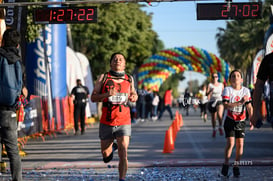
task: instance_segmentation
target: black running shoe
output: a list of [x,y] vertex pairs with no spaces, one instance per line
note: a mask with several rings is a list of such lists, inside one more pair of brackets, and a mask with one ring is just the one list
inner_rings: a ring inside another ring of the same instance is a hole
[[103,161],[106,163],[110,162],[113,158],[113,154],[116,149],[117,151],[118,146],[117,143],[114,142],[112,146],[112,150],[111,154],[107,157],[103,158]]
[[227,176],[228,175],[229,165],[223,164],[221,172],[223,176]]
[[236,177],[240,176],[240,172],[239,167],[233,167],[233,175]]

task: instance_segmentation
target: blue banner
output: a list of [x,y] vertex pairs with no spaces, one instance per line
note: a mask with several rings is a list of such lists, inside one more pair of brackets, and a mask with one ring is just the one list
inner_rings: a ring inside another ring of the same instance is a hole
[[26,63],[27,83],[27,87],[28,89],[29,95],[36,95],[41,96],[43,97],[48,95],[47,92],[47,76],[46,78],[47,70],[47,65],[45,61],[44,54],[44,46],[42,33],[36,40],[34,43],[27,44]]

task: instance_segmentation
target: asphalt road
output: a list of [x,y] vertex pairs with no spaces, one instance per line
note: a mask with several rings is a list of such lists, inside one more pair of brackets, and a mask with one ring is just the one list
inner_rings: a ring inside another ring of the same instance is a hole
[[[162,120],[154,122],[150,121],[140,122],[133,125],[132,134],[129,149],[129,161],[133,164],[149,164],[154,162],[158,163],[171,164],[178,161],[182,164],[203,164],[212,162],[217,164],[222,161],[224,157],[225,137],[220,136],[218,132],[216,138],[212,138],[212,130],[210,121],[203,122],[199,116],[199,111],[191,111],[189,116],[183,116],[184,112],[180,111],[182,113],[183,125],[178,132],[174,144],[175,148],[172,153],[162,153],[163,151],[166,130],[170,127],[173,120],[169,119],[168,112],[165,112]],[[24,169],[33,168],[50,167],[50,165],[57,167],[58,163],[66,162],[70,164],[74,162],[89,162],[98,166],[105,166],[101,161],[100,144],[98,136],[98,123],[87,129],[85,135],[74,136],[72,130],[66,134],[58,134],[45,137],[45,142],[40,138],[28,140],[24,148],[27,155],[22,159]],[[259,129],[249,130],[249,126],[247,126],[243,157],[242,160],[249,164],[254,164],[260,162],[266,162],[273,163],[273,131],[269,124],[265,123],[263,127]],[[117,153],[112,161],[118,161]],[[235,156],[233,152],[233,158]],[[175,108],[173,111],[176,112]]]
[[[217,174],[221,167],[224,158],[225,136],[220,136],[218,132],[216,138],[212,138],[212,130],[210,121],[204,122],[199,116],[199,110],[195,111],[191,110],[189,116],[184,116],[184,112],[180,111],[184,124],[177,133],[172,153],[163,153],[165,134],[172,122],[167,112],[165,112],[161,121],[154,122],[150,120],[133,124],[132,135],[128,152],[129,162],[128,178],[132,180],[185,180],[191,180],[192,178],[221,179]],[[74,136],[73,131],[64,132],[49,136],[44,136],[45,140],[38,138],[28,140],[23,149],[26,152],[26,156],[22,158],[24,177],[33,180],[57,180],[76,180],[103,180],[110,180],[117,177],[117,173],[118,157],[116,152],[112,161],[109,165],[102,162],[100,150],[100,144],[98,136],[98,123],[87,128],[85,135]],[[243,157],[241,164],[249,177],[254,178],[266,178],[261,180],[268,180],[273,179],[273,131],[269,124],[265,123],[263,127],[259,129],[249,130],[249,126],[247,126]],[[183,176],[175,170],[183,167]],[[2,179],[8,178],[8,173],[2,175]],[[235,152],[233,152],[231,162],[232,163],[235,156]],[[179,110],[173,109],[174,113]],[[75,175],[72,178],[71,174]]]

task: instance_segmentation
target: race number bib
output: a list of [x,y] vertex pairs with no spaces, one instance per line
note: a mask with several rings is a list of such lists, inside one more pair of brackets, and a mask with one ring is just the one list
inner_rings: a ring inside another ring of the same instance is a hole
[[112,96],[109,97],[108,100],[110,102],[113,104],[122,104],[127,102],[128,98],[128,94],[126,93],[117,93],[116,95]]
[[231,109],[232,112],[236,114],[237,112],[237,114],[241,114],[243,112],[244,108],[244,106],[242,105],[234,107]]

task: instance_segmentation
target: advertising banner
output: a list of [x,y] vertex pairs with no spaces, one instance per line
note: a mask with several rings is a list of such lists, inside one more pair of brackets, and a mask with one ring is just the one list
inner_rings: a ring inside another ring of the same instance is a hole
[[24,118],[23,122],[18,130],[18,137],[30,136],[36,133],[40,133],[43,132],[42,124],[42,120],[41,99],[38,97],[31,99],[28,104],[24,107]]
[[[43,97],[48,95],[47,84],[49,84],[49,80],[47,80],[47,71],[51,72],[50,71],[50,64],[47,64],[45,57],[44,48],[44,44],[43,33],[41,29],[41,33],[40,35],[36,40],[36,41],[27,45],[26,65],[27,81],[27,86],[29,94],[35,95]],[[50,31],[50,26],[52,25],[49,25],[45,26],[45,32]],[[50,62],[52,58],[47,58],[48,62]],[[48,51],[51,51],[51,48],[49,47]],[[45,40],[45,42],[50,42],[47,40]]]

